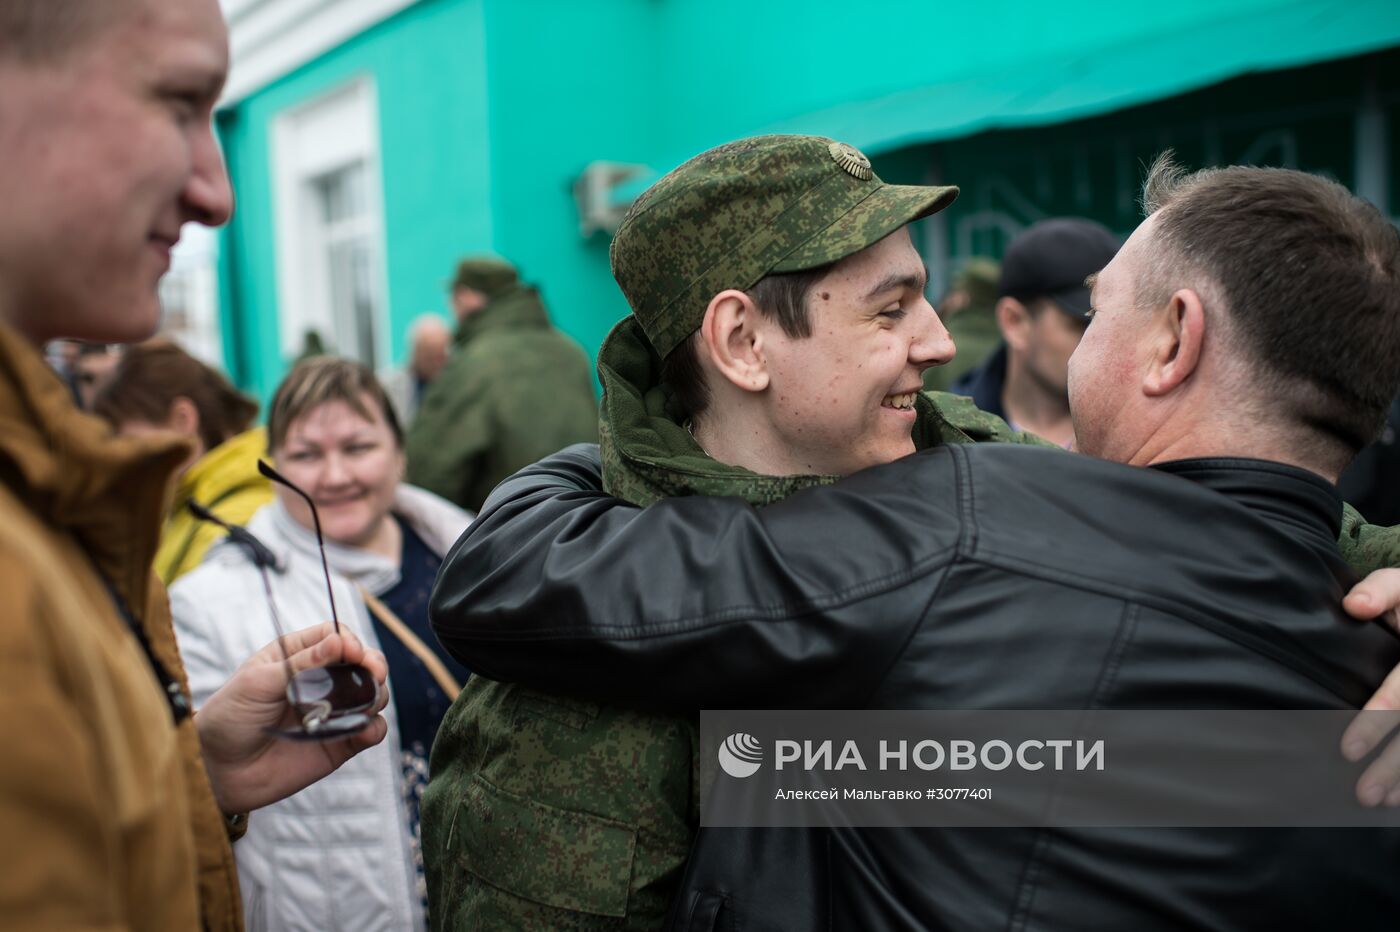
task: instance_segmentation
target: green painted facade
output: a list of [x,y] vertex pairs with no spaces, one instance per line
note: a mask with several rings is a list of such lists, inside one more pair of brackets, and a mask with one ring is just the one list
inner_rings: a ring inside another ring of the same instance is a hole
[[[1050,16],[1029,0],[957,5],[885,0],[856,5],[795,0],[423,0],[220,112],[218,123],[238,198],[237,216],[223,235],[221,254],[222,338],[229,370],[238,382],[266,399],[288,364],[280,345],[271,130],[278,115],[360,77],[372,79],[378,117],[386,315],[393,359],[402,358],[407,324],[424,311],[448,312],[444,284],[458,255],[488,250],[510,258],[541,290],[555,320],[592,354],[626,308],[608,270],[606,234],[581,237],[572,184],[595,159],[644,164],[658,174],[710,145],[764,131],[824,132],[866,147],[889,181],[940,180],[963,185],[963,199],[917,234],[938,281],[960,257],[1002,250],[1002,226],[1060,212],[1093,216],[1124,232],[1135,224],[1133,194],[1143,161],[1168,144],[1191,166],[1250,158],[1326,171],[1351,184],[1357,162],[1357,116],[1364,94],[1383,115],[1389,139],[1400,144],[1400,52],[1375,50],[1400,44],[1400,3],[1356,0],[1365,29],[1333,16],[1310,55],[1291,18],[1339,7],[1319,0],[1190,0],[1132,10],[1091,0],[1063,0]],[[1065,95],[1055,85],[1114,55],[1140,62],[1139,47],[1171,53],[1205,37],[1216,43],[1209,68],[1287,67],[1151,101],[1171,89],[1148,65],[1106,90],[1098,76]],[[1238,32],[1272,22],[1290,34],[1271,46],[1275,59],[1222,56]],[[1394,216],[1400,181],[1389,141],[1383,150]],[[958,115],[928,95],[941,87],[956,90]],[[910,136],[910,112],[927,116]]]

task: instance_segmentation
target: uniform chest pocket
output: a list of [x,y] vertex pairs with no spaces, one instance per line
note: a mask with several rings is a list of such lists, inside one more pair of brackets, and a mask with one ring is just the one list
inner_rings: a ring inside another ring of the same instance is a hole
[[636,828],[615,820],[545,805],[505,791],[476,775],[468,787],[457,824],[457,852],[464,869],[485,882],[520,897],[555,908],[616,917],[626,916],[636,845]]

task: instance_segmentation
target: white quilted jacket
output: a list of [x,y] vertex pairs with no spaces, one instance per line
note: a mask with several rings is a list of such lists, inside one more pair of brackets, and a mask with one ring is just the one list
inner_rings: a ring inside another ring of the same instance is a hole
[[[395,705],[392,701],[384,712],[390,728],[384,742],[354,758],[322,781],[291,797],[251,814],[247,835],[234,845],[248,932],[366,932],[420,930],[426,928],[411,857],[404,803]],[[197,708],[227,679],[239,662],[276,638],[258,571],[243,549],[225,541],[211,549],[201,566],[176,581],[170,592],[177,636]],[[314,535],[296,523],[277,501],[258,511],[247,528],[278,556],[278,570],[270,576],[282,623],[289,632],[330,618],[326,589]],[[379,646],[357,584],[378,596],[398,582],[398,566],[383,558],[327,542],[338,615],[368,646]],[[470,514],[422,489],[401,485],[393,509],[437,554],[444,554],[469,523]]]

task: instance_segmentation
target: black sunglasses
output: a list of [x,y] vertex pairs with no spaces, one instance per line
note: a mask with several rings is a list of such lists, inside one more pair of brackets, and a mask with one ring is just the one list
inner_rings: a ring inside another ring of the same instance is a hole
[[[377,687],[369,670],[358,664],[339,663],[292,673],[285,645],[285,630],[281,623],[268,575],[268,567],[276,568],[277,560],[272,551],[245,528],[225,521],[192,499],[187,507],[197,518],[214,523],[226,531],[231,541],[243,547],[259,570],[268,606],[288,673],[287,698],[299,721],[299,727],[268,729],[271,733],[293,740],[320,741],[340,739],[358,733],[373,720],[372,710],[377,698]],[[326,582],[335,632],[339,634],[340,628],[318,514],[315,505],[307,494],[263,461],[258,461],[258,468],[263,475],[291,490],[305,501],[311,512]]]

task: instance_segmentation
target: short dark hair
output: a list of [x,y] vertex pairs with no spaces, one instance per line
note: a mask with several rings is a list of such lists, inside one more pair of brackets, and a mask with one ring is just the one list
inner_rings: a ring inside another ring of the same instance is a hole
[[251,427],[258,411],[258,403],[237,391],[227,378],[168,340],[158,339],[127,348],[110,379],[99,392],[93,403],[93,412],[117,428],[130,420],[159,424],[169,419],[171,402],[180,397],[188,399],[198,412],[200,441],[207,451]]
[[1233,166],[1186,173],[1164,152],[1151,167],[1143,191],[1143,211],[1156,217],[1154,240],[1158,252],[1142,296],[1160,304],[1193,273],[1217,286],[1229,320],[1224,331],[1251,369],[1265,411],[1303,430],[1317,452],[1342,466],[1375,437],[1400,386],[1400,233],[1375,207],[1332,180],[1290,169]]
[[120,0],[3,0],[0,4],[0,60],[15,59],[30,63],[51,62],[89,38],[110,16]]
[[379,411],[380,418],[388,425],[398,447],[402,449],[404,440],[402,428],[386,392],[371,370],[359,362],[332,356],[311,356],[297,363],[276,390],[269,410],[268,431],[270,453],[278,449],[285,443],[291,424],[321,405],[333,401],[342,401],[357,414],[369,421],[374,419],[373,413],[364,404],[363,396],[367,395]]
[[[812,329],[807,298],[814,284],[828,273],[836,263],[829,264],[796,272],[769,274],[745,291],[763,314],[776,320],[784,333],[793,338],[811,337]],[[708,408],[711,397],[698,356],[698,330],[679,343],[662,363],[661,381],[671,389],[675,402],[688,418],[698,417]]]

